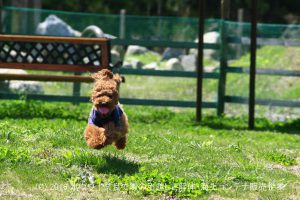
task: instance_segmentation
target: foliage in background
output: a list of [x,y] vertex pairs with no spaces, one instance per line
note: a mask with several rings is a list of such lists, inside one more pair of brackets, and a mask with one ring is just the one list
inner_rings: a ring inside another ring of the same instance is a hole
[[[154,16],[152,15],[175,16],[190,16],[194,17],[198,16],[198,0],[184,0],[180,1],[174,0],[158,0],[154,1],[144,0],[135,1],[117,0],[91,0],[87,1],[83,0],[70,0],[66,1],[54,0],[42,0],[43,8],[48,9],[71,11],[84,12],[103,13],[118,14],[121,9],[126,9],[128,14]],[[299,15],[299,11],[298,9],[300,5],[299,1],[289,0],[284,1],[276,0],[262,0],[257,2],[259,11],[258,13],[260,21],[275,23],[286,23],[286,15],[295,15],[295,20]],[[251,15],[250,11],[251,5],[250,0],[243,1],[237,0],[230,0],[230,6],[231,10],[229,11],[231,20],[237,20],[237,11],[240,7],[245,9],[245,16],[246,20],[249,20]],[[206,13],[207,17],[220,18],[220,0],[209,0],[206,5]],[[4,0],[4,5],[10,5],[11,1]]]

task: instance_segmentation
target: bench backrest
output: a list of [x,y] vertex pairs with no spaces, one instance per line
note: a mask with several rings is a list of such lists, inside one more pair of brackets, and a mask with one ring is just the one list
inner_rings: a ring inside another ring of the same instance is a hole
[[109,40],[105,38],[82,38],[60,37],[38,36],[4,35],[0,35],[0,68],[28,69],[35,70],[54,70],[76,72],[95,72],[101,69],[109,67],[110,57],[110,49]]

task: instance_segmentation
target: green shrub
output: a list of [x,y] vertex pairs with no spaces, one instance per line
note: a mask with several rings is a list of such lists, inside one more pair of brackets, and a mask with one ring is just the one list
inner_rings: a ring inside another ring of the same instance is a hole
[[287,166],[297,165],[298,164],[296,159],[294,157],[286,155],[282,153],[276,152],[272,151],[274,152],[270,152],[265,155],[265,157],[266,159],[274,162],[277,163]]
[[0,147],[0,162],[12,163],[13,164],[23,163],[27,163],[31,162],[31,157],[29,154],[28,150],[24,150],[18,149],[17,150],[8,148],[9,147]]

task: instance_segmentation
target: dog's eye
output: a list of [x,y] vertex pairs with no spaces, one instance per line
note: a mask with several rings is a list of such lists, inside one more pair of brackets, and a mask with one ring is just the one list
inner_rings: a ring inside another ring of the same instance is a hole
[[106,95],[110,98],[112,98],[112,95]]

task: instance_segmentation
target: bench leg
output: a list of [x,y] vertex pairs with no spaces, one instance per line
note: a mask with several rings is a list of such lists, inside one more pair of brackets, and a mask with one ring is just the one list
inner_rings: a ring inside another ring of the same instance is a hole
[[[79,97],[80,96],[81,84],[82,83],[78,83],[77,82],[73,83],[73,97]],[[80,75],[82,73],[75,72],[77,73],[73,73],[76,75]],[[76,105],[79,103],[77,102],[72,103]]]

